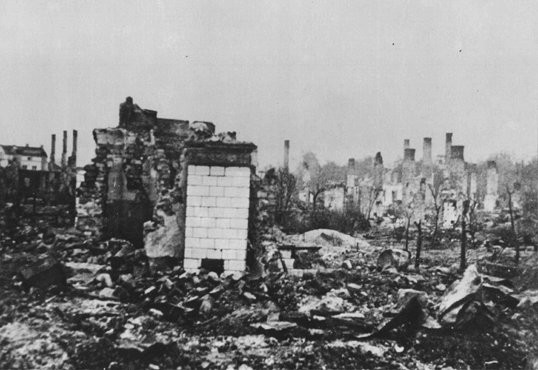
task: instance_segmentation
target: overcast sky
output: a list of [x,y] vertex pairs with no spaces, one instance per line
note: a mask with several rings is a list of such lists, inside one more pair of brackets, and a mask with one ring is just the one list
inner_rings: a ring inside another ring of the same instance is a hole
[[[495,152],[508,151],[523,159],[536,155],[538,135],[538,1],[378,1],[199,1],[0,1],[0,144],[42,145],[50,151],[50,134],[78,128],[80,140],[79,164],[84,165],[93,157],[94,145],[91,130],[97,127],[112,127],[118,123],[118,105],[129,94],[143,108],[158,110],[160,117],[213,121],[219,131],[238,131],[238,138],[258,144],[260,166],[281,164],[283,140],[290,139],[293,166],[305,151],[314,151],[322,161],[333,160],[344,164],[350,156],[358,158],[381,151],[387,163],[401,157],[403,138],[410,138],[419,159],[422,155],[422,136],[433,136],[433,155],[443,153],[444,132],[454,132],[454,144],[465,145],[466,160],[478,161]],[[57,153],[62,151],[58,140]]]

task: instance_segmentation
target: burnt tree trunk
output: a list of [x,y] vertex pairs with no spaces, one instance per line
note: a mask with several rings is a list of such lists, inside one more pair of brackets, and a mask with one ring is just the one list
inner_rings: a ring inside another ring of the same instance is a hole
[[519,264],[520,254],[519,245],[516,232],[513,211],[512,196],[512,192],[508,191],[507,190],[508,195],[508,199],[509,213],[511,226],[512,236],[513,247],[515,248],[515,261],[516,265]]
[[405,251],[407,251],[409,250],[408,245],[409,247],[409,234],[410,222],[410,218],[408,218],[406,227],[405,240]]
[[415,270],[419,270],[420,264],[421,255],[422,247],[422,224],[420,220],[419,222],[415,224],[417,228],[417,236],[416,251],[415,266]]
[[469,201],[465,200],[463,203],[463,209],[461,221],[461,238],[460,261],[460,270],[462,273],[465,271],[467,263],[466,264],[467,234],[467,223],[466,219],[469,207]]

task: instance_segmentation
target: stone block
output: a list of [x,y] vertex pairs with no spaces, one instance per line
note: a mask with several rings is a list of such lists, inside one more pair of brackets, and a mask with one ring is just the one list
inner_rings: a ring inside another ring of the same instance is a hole
[[238,187],[243,187],[250,188],[250,179],[247,177],[233,177],[233,181],[232,182],[233,186]]
[[231,223],[232,219],[222,218],[224,219],[216,219],[216,227],[219,228],[229,228],[231,227]]
[[204,176],[202,181],[203,183],[203,185],[212,186],[217,186],[218,179],[217,177],[205,176]]
[[222,251],[222,258],[226,260],[245,260],[246,258],[246,251],[245,249],[241,250],[237,249],[226,249]]
[[202,204],[200,204],[204,207],[216,207],[217,205],[217,198],[215,197],[210,197],[209,194],[206,196],[202,197]]
[[229,187],[225,188],[225,196],[228,197],[235,197],[242,198],[240,197],[247,198],[248,200],[250,193],[250,189],[247,187]]
[[185,238],[185,247],[188,248],[199,248],[200,246],[200,238],[192,237],[189,237]]
[[201,265],[201,260],[199,259],[189,258],[185,258],[183,263],[184,269],[189,270],[193,270],[198,269]]
[[226,170],[226,176],[231,176],[246,177],[250,177],[251,173],[251,172],[250,168],[246,167],[227,167]]
[[198,248],[190,248],[190,256],[191,254],[192,258],[199,259],[207,258],[207,255],[209,250],[208,249]]
[[213,239],[207,238],[205,239],[200,239],[200,246],[201,248],[210,249],[214,249],[215,247],[215,240]]
[[193,237],[198,238],[207,238],[208,234],[207,236],[208,229],[204,228],[194,228],[193,231]]
[[189,165],[188,170],[190,175],[191,174],[198,175],[207,176],[210,174],[210,170],[209,166],[199,166]]
[[249,208],[250,204],[250,199],[248,198],[228,198],[230,199],[229,204],[230,207],[235,208]]
[[221,229],[215,228],[213,229],[208,229],[207,232],[209,238],[210,238],[219,239],[217,238],[226,239],[232,239],[236,238],[236,230],[230,229]]
[[196,217],[209,217],[209,210],[207,207],[203,207],[199,206],[197,207],[193,207],[193,216]]
[[217,166],[213,166],[211,167],[210,168],[210,176],[224,176],[225,174],[225,167]]
[[243,260],[224,260],[224,269],[227,271],[244,271],[246,267],[246,262]]
[[[209,186],[199,185],[189,185],[187,188],[187,196],[188,198],[194,196],[209,196]],[[186,200],[189,201],[189,200],[190,199]]]
[[223,257],[223,252],[219,250],[213,249],[209,249],[207,250],[206,251],[206,258],[213,259],[222,259]]
[[[213,197],[220,197],[224,196],[224,187],[216,186],[211,186],[209,191],[209,195]],[[218,203],[218,200],[217,201]]]
[[203,181],[205,177],[197,175],[189,175],[188,178],[187,183],[188,181],[188,186],[199,185],[204,185]]
[[216,226],[216,221],[214,218],[206,217],[188,217],[186,222],[187,228],[212,228]]
[[244,219],[230,219],[230,222],[228,227],[232,229],[236,229],[247,230],[248,228],[248,220]]
[[225,187],[229,187],[233,186],[234,181],[233,177],[218,177],[217,180],[217,185],[220,186]]
[[200,196],[188,196],[187,201],[188,208],[189,207],[201,207],[202,205],[202,197]]
[[246,250],[247,246],[247,240],[245,239],[233,239],[228,241],[228,248],[226,249],[237,249],[241,250],[242,249]]
[[217,249],[228,249],[230,244],[230,240],[226,239],[214,239],[215,247]]
[[248,234],[247,229],[228,229],[233,233],[230,233],[234,235],[230,238],[233,239],[237,239],[246,240]]

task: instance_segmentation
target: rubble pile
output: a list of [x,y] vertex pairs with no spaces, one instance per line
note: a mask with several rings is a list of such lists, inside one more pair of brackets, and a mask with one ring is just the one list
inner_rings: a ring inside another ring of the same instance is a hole
[[[451,261],[426,265],[418,272],[401,265],[379,265],[379,257],[398,248],[385,249],[376,247],[360,238],[344,243],[333,233],[317,231],[318,240],[303,241],[296,246],[319,243],[317,252],[319,260],[328,259],[330,267],[310,269],[297,276],[278,268],[258,274],[220,274],[202,269],[190,274],[178,266],[153,270],[144,250],[123,239],[96,240],[73,231],[47,229],[36,225],[21,227],[16,235],[2,238],[2,310],[0,314],[0,340],[7,349],[0,362],[14,367],[121,368],[129,364],[135,368],[255,368],[337,367],[342,368],[475,368],[489,362],[491,368],[521,368],[527,348],[517,330],[532,339],[538,305],[533,286],[509,279],[489,275],[478,265],[472,264],[461,277],[450,267]],[[290,237],[271,229],[263,242],[267,249],[279,254],[279,246],[299,237]],[[14,338],[18,329],[27,336]],[[39,333],[46,329],[48,337]]]

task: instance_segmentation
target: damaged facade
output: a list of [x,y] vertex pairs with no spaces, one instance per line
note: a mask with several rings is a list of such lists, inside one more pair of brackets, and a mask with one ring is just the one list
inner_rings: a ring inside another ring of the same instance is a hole
[[447,133],[446,137],[444,155],[438,156],[434,163],[432,153],[432,139],[428,137],[424,138],[421,162],[416,160],[416,149],[411,147],[409,138],[404,140],[403,159],[395,164],[391,169],[384,168],[381,153],[377,153],[374,162],[373,173],[366,176],[357,172],[354,165],[354,159],[349,159],[346,189],[346,201],[349,207],[359,207],[364,214],[370,216],[380,216],[386,213],[389,208],[400,205],[406,208],[414,209],[416,213],[423,215],[424,211],[441,201],[443,208],[442,220],[445,227],[451,227],[461,215],[464,199],[476,202],[486,211],[492,212],[498,205],[498,173],[494,162],[488,162],[487,187],[485,194],[479,194],[477,183],[477,166],[464,160],[464,146],[452,144],[453,133]]
[[0,145],[0,204],[8,203],[16,208],[29,202],[33,205],[33,213],[41,212],[39,208],[61,205],[62,210],[56,209],[59,213],[71,213],[66,217],[71,219],[74,210],[77,145],[78,135],[77,131],[73,130],[72,154],[68,156],[67,149],[68,131],[63,131],[63,148],[60,166],[56,162],[55,154],[56,134],[52,134],[50,158],[43,147],[39,147],[4,145]]
[[255,169],[256,145],[236,141],[235,133],[215,134],[215,126],[209,122],[176,120],[157,117],[157,111],[141,109],[127,100],[120,108],[120,127],[95,129],[93,133],[97,148],[93,163],[84,167],[84,178],[77,191],[77,228],[89,236],[100,237],[115,237],[128,240],[138,247],[144,246],[148,257],[155,262],[165,259],[182,260],[185,270],[193,270],[202,266],[214,271],[245,271],[247,245],[248,223],[251,212],[251,175]]

